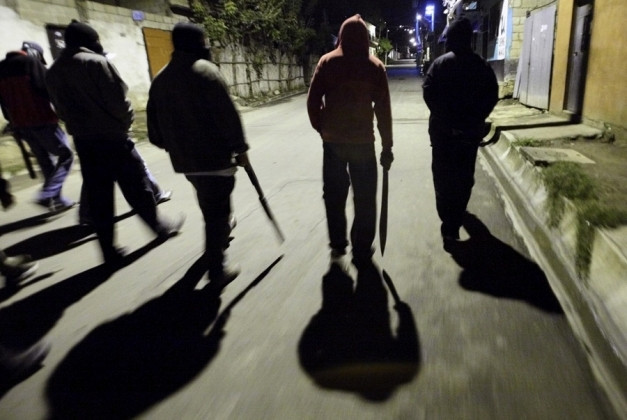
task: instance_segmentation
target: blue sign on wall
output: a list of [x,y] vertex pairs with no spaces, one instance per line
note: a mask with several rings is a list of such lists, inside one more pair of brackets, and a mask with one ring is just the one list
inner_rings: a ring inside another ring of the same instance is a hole
[[143,21],[145,17],[144,11],[134,10],[132,12],[132,19],[135,21]]

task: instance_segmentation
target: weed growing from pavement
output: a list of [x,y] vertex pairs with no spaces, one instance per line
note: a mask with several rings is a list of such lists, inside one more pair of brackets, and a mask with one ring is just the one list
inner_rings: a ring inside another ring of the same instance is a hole
[[549,166],[542,171],[544,184],[547,190],[548,196],[549,227],[557,227],[563,215],[565,204],[562,198],[566,198],[576,203],[583,201],[596,200],[595,184],[591,178],[587,176],[577,164],[570,162],[558,162]]
[[549,226],[554,228],[558,226],[563,216],[565,205],[564,199],[570,200],[576,208],[577,224],[577,237],[575,263],[579,276],[584,279],[588,277],[595,228],[614,228],[621,225],[627,224],[627,211],[607,207],[600,203],[596,191],[597,187],[592,178],[585,174],[579,165],[571,162],[558,162],[547,167],[542,172],[544,184],[547,190],[547,203],[549,218]]
[[546,141],[539,140],[530,138],[522,138],[512,142],[511,145],[518,148],[519,147],[539,147],[546,146],[550,145],[550,143]]
[[587,278],[591,261],[591,255],[594,236],[595,228],[615,228],[621,225],[627,224],[627,211],[613,208],[607,208],[596,202],[584,202],[577,210],[577,237],[576,260],[576,267],[578,272],[583,278]]

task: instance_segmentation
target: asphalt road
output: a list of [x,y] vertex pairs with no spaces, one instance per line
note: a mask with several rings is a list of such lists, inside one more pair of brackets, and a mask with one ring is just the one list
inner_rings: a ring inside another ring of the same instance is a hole
[[[478,163],[476,182],[469,209],[476,217],[469,219],[463,238],[467,240],[451,255],[442,249],[431,178],[426,108],[414,68],[390,68],[396,156],[390,174],[388,239],[384,257],[375,253],[376,270],[358,272],[348,263],[348,274],[330,270],[321,179],[322,150],[319,136],[309,127],[303,94],[241,114],[251,148],[250,159],[287,241],[280,243],[263,213],[256,194],[243,171],[238,172],[233,204],[238,223],[228,258],[242,267],[242,275],[217,298],[209,293],[196,263],[203,248],[203,223],[192,189],[183,176],[174,174],[165,153],[146,143],[138,147],[163,188],[174,190],[173,200],[159,207],[165,215],[187,214],[184,232],[162,244],[152,243],[153,237],[119,195],[117,232],[119,244],[131,250],[127,266],[112,274],[101,269],[97,244],[91,232],[77,226],[76,208],[43,222],[40,209],[30,203],[37,189],[36,185],[16,191],[18,206],[3,214],[0,243],[9,253],[30,252],[41,262],[37,276],[15,291],[0,291],[0,343],[20,349],[44,338],[53,346],[41,369],[0,396],[0,419],[88,418],[209,419],[593,419],[613,418],[588,366],[584,352],[574,336],[539,267],[530,260],[521,239],[515,234],[491,179]],[[66,185],[65,194],[78,200],[81,178],[76,170]]]

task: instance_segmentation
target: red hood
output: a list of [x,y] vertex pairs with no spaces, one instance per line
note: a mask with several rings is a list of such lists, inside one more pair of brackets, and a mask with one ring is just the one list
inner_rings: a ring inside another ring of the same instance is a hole
[[343,22],[339,32],[337,47],[341,49],[346,56],[361,56],[368,57],[369,53],[369,35],[368,30],[364,21],[358,13]]

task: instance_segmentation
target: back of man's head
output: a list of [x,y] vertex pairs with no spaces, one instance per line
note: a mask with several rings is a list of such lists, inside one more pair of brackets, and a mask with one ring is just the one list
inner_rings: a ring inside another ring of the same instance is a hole
[[210,59],[210,51],[206,44],[205,38],[205,34],[202,28],[190,22],[180,22],[175,25],[172,31],[172,41],[175,51],[180,51],[195,54],[202,58]]
[[88,24],[73,20],[72,21],[65,30],[64,37],[66,47],[75,48],[83,47],[100,54],[103,54],[103,48],[99,41],[99,36],[96,30]]
[[25,52],[26,54],[35,58],[39,60],[43,65],[47,64],[43,55],[44,52],[42,46],[34,42],[30,41],[23,41],[21,50]]
[[462,51],[471,50],[471,43],[473,30],[470,21],[466,18],[462,18],[454,21],[448,27],[446,34],[446,46],[448,50],[455,51]]

